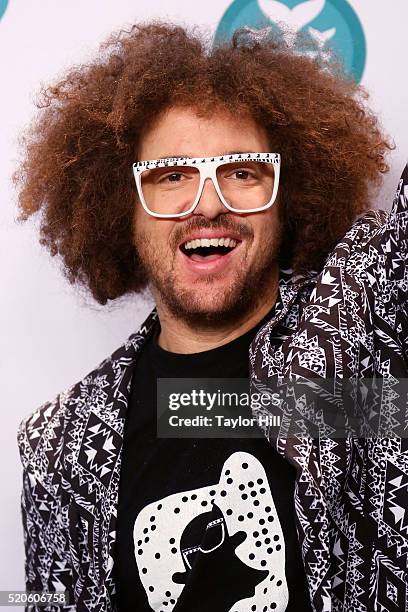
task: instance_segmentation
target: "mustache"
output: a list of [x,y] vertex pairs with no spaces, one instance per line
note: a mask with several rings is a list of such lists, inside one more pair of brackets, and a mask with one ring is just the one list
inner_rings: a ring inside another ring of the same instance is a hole
[[184,241],[185,237],[195,230],[206,229],[211,230],[220,229],[233,232],[241,239],[249,239],[253,238],[253,229],[244,224],[234,221],[230,218],[220,216],[213,220],[206,219],[205,217],[197,217],[188,221],[182,226],[175,229],[171,242],[171,246],[174,250]]

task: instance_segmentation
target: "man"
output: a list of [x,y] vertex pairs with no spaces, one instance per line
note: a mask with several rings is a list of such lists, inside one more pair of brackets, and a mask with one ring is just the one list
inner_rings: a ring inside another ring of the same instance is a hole
[[407,371],[407,198],[401,181],[391,213],[368,211],[370,189],[387,169],[383,156],[389,146],[374,117],[361,103],[361,90],[333,65],[285,43],[273,36],[238,32],[232,42],[210,52],[200,38],[172,25],[148,24],[111,39],[96,62],[75,70],[45,92],[43,112],[31,131],[21,172],[16,174],[23,220],[38,210],[42,213],[41,242],[62,258],[68,278],[85,283],[100,304],[149,285],[157,305],[140,329],[84,379],[22,421],[17,435],[24,469],[22,505],[26,552],[27,590],[68,590],[73,610],[166,610],[189,611],[408,610],[405,606],[407,540],[403,509],[406,478],[405,441],[396,437],[314,437],[307,433],[305,414],[288,392],[280,406],[280,428],[266,428],[266,438],[178,439],[156,437],[156,380],[164,378],[246,378],[250,374],[253,385],[300,378],[343,379],[379,376],[404,377]]

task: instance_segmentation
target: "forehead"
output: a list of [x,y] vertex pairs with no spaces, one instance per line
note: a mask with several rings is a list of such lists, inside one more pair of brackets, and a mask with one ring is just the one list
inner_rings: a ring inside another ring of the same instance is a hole
[[138,160],[157,159],[163,157],[176,157],[180,156],[193,157],[222,155],[228,151],[251,152],[266,152],[270,150],[267,131],[252,118],[242,113],[232,114],[222,109],[218,109],[204,115],[193,108],[173,107],[160,115],[149,127],[142,136],[139,145]]

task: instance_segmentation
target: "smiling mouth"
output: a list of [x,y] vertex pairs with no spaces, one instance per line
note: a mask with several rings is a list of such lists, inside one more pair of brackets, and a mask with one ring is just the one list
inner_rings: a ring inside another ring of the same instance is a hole
[[226,255],[234,250],[240,243],[240,241],[232,238],[207,238],[191,240],[184,243],[179,247],[183,254],[193,261],[210,261]]

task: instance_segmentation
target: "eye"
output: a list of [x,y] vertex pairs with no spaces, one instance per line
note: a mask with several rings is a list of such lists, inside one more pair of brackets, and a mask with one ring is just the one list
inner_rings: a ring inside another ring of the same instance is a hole
[[231,163],[226,163],[220,166],[217,172],[218,176],[228,180],[243,182],[248,182],[257,179],[259,170],[254,164],[237,162]]
[[177,172],[173,172],[173,173],[166,175],[165,176],[161,178],[161,182],[163,182],[167,181],[172,183],[179,182],[181,181],[183,176],[182,174]]
[[236,168],[230,169],[230,171],[226,173],[225,177],[243,182],[247,182],[253,180],[257,178],[257,173],[255,169],[246,167],[240,167]]
[[251,176],[250,172],[247,170],[236,170],[234,173],[237,179],[245,180],[246,179],[250,178]]

